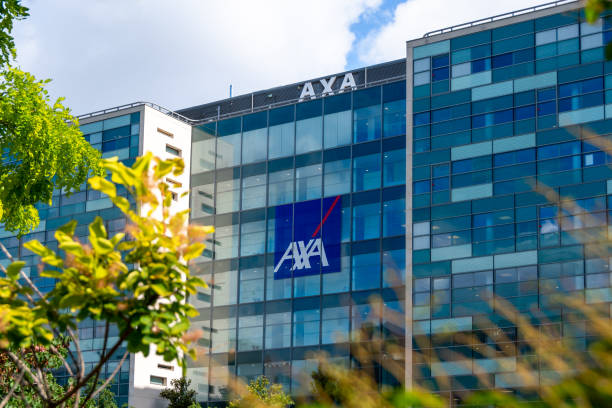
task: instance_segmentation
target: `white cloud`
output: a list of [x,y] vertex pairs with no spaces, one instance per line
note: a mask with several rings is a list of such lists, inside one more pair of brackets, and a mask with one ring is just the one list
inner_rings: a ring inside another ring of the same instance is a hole
[[399,4],[396,8],[392,22],[371,33],[357,44],[359,59],[363,65],[373,64],[405,57],[405,41],[422,37],[427,32],[516,10],[542,4],[542,0],[500,0],[496,1],[486,0],[408,0],[407,2]]
[[379,7],[381,0],[312,0],[303,2],[282,0],[251,1],[225,0],[221,1],[113,0],[84,1],[80,0],[32,0],[26,3],[30,8],[31,17],[17,24],[15,34],[20,66],[42,78],[53,78],[49,87],[53,96],[67,96],[66,103],[78,114],[140,100],[150,101],[172,108],[181,108],[228,97],[229,83],[233,84],[234,95],[294,82],[343,70],[354,39],[349,27],[364,13]]

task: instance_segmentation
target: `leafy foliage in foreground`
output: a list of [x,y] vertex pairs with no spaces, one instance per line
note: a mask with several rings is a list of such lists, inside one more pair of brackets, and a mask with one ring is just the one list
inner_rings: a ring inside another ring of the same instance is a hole
[[196,391],[189,388],[192,382],[184,377],[171,380],[172,388],[167,388],[161,391],[160,396],[169,401],[168,408],[200,408],[200,405],[196,401]]
[[247,385],[246,390],[242,398],[231,401],[228,406],[230,408],[254,408],[259,407],[282,408],[290,406],[294,403],[291,397],[284,392],[281,384],[271,384],[268,378],[264,376],[259,376]]
[[[72,221],[56,231],[55,237],[64,256],[32,239],[25,247],[40,256],[44,265],[39,276],[56,279],[56,286],[49,292],[43,295],[23,271],[24,262],[14,261],[5,271],[5,277],[0,278],[0,347],[24,375],[23,381],[33,387],[42,400],[50,406],[62,406],[90,382],[97,383],[101,369],[124,343],[127,347],[121,362],[125,360],[129,352],[149,354],[151,344],[168,362],[177,359],[183,364],[183,355],[194,354],[189,348],[190,337],[185,335],[189,327],[189,318],[197,316],[197,311],[185,301],[188,294],[194,294],[197,287],[206,285],[201,279],[190,275],[186,262],[200,255],[204,247],[203,240],[213,228],[188,225],[188,210],[171,214],[172,193],[165,177],[181,175],[184,166],[181,158],[163,161],[148,154],[137,160],[130,169],[115,159],[102,160],[102,167],[110,173],[110,181],[100,176],[89,179],[90,188],[103,193],[121,210],[128,220],[127,232],[109,236],[99,216],[89,226],[89,243],[83,243],[74,237],[76,222]],[[55,399],[45,380],[46,372],[31,370],[21,362],[20,353],[30,347],[53,347],[52,342],[62,334],[67,332],[79,355],[70,355],[78,370],[74,373],[61,353],[55,353],[74,379],[61,398]],[[92,370],[85,372],[76,329],[77,323],[86,319],[105,322],[106,334],[100,359]],[[118,336],[113,344],[107,344],[110,325],[118,327]],[[100,388],[83,398],[83,404],[101,392]],[[123,187],[128,196],[119,195],[117,186]],[[120,363],[106,383],[117,373]]]

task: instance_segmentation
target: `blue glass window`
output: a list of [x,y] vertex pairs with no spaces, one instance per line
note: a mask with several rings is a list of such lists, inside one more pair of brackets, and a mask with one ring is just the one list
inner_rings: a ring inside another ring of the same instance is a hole
[[371,155],[356,157],[353,160],[353,191],[359,191],[379,188],[381,183],[380,176],[381,167],[380,160],[380,153]]
[[351,176],[351,159],[346,159],[344,160],[338,160],[325,163],[324,172],[324,193],[326,197],[344,194],[350,192],[351,184],[346,182]]
[[482,156],[477,158],[454,161],[452,164],[452,170],[453,174],[455,174],[473,171],[491,168],[491,156]]
[[572,155],[580,153],[581,147],[579,141],[574,141],[558,144],[538,147],[538,159],[543,159],[564,156]]
[[516,120],[521,120],[531,118],[535,116],[535,105],[528,105],[530,106],[526,106],[520,107],[515,109],[515,114]]
[[385,187],[403,184],[405,183],[406,164],[405,155],[405,149],[395,150],[387,151],[383,153],[383,184]]
[[573,110],[586,108],[588,107],[602,105],[604,102],[604,96],[603,92],[597,92],[584,95],[561,99],[559,101],[559,112],[569,111]]
[[241,161],[241,118],[239,117],[218,122],[217,155],[217,168],[228,167],[239,165]]
[[491,62],[490,58],[486,58],[477,60],[471,62],[471,72],[474,73],[490,70],[491,68]]
[[414,126],[424,125],[425,124],[429,124],[430,122],[430,116],[429,112],[422,112],[424,113],[420,113],[414,114]]
[[267,153],[267,111],[254,114],[243,116],[243,142],[242,163],[248,163],[265,160]]
[[432,71],[432,81],[438,81],[445,80],[449,78],[449,67],[446,67],[442,68],[436,69]]
[[380,255],[378,252],[372,253],[354,255],[352,259],[352,290],[357,291],[359,290],[372,289],[380,287]]
[[449,178],[447,177],[443,177],[441,178],[437,178],[432,180],[432,187],[433,191],[437,191],[448,190],[449,188]]
[[416,194],[420,194],[427,193],[431,191],[431,185],[430,181],[426,180],[428,181],[422,181],[414,182],[413,185],[413,193]]
[[537,109],[538,116],[543,116],[556,113],[556,104],[554,100],[552,101],[541,103],[539,103]]
[[349,93],[345,93],[327,98],[324,101],[324,147],[327,148],[349,144],[351,144],[352,124],[351,98]]
[[354,101],[353,122],[354,120],[353,131],[353,139],[355,143],[371,140],[379,139],[381,134],[381,118],[382,114],[381,109],[381,87],[373,87],[353,93]]
[[322,147],[322,100],[316,100],[308,102],[301,103],[296,106],[296,154],[304,153],[315,150],[320,150]]
[[295,133],[294,110],[294,106],[282,107],[284,108],[274,109],[269,111],[269,135],[268,158],[271,159],[282,157],[290,156],[294,154],[294,139]]
[[472,127],[477,128],[495,125],[497,124],[509,122],[513,120],[513,112],[512,108],[507,110],[499,111],[480,115],[476,115],[472,117]]
[[433,68],[437,68],[450,65],[449,64],[449,54],[445,54],[433,57],[432,58],[432,66]]
[[559,97],[561,98],[571,96],[602,90],[604,85],[603,81],[603,77],[594,78],[560,85],[559,88]]
[[537,96],[538,98],[538,102],[540,102],[555,99],[556,97],[556,89],[554,88],[548,88],[546,89],[538,90]]
[[379,238],[380,234],[380,223],[381,219],[380,208],[380,204],[377,200],[376,202],[361,204],[353,207],[353,241],[372,239],[375,238]]
[[513,61],[512,53],[505,53],[507,54],[503,54],[492,57],[492,66],[495,70],[495,68],[500,68],[505,66],[512,65]]
[[505,153],[496,154],[494,157],[494,164],[496,167],[516,164],[535,161],[535,148],[527,149]]
[[383,237],[385,237],[405,234],[405,198],[397,199],[383,202]]

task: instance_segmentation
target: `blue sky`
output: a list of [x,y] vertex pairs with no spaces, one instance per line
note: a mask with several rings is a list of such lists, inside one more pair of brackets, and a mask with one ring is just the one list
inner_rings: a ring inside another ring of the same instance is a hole
[[[357,22],[353,23],[350,27],[355,36],[355,42],[358,43],[364,40],[368,34],[373,34],[382,27],[388,25],[393,19],[395,10],[398,5],[408,0],[383,0],[380,6],[375,10],[361,14]],[[361,59],[357,48],[353,46],[347,55],[347,62],[345,68],[347,70],[358,68],[364,65]]]
[[63,96],[76,115],[138,101],[150,101],[173,110],[214,101],[228,96],[229,84],[233,85],[234,96],[404,57],[406,40],[421,37],[425,32],[541,3],[535,0],[316,0],[231,0],[215,1],[193,0],[170,1],[164,0],[24,0],[32,16],[16,24],[15,31],[19,66],[39,77],[53,79],[48,88],[53,97]]

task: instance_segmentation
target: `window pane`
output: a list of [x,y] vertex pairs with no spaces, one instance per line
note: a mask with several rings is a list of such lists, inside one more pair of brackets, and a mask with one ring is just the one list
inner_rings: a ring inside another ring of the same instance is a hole
[[406,163],[405,160],[405,149],[400,149],[384,152],[383,155],[383,183],[384,187],[405,184]]
[[380,205],[377,201],[377,203],[364,204],[353,207],[353,240],[363,240],[377,238],[380,236]]
[[266,173],[243,178],[242,182],[243,186],[242,205],[242,210],[263,207],[266,205]]
[[266,127],[261,129],[247,131],[243,133],[243,152],[242,163],[248,163],[265,160],[267,151],[267,131]]
[[324,146],[327,148],[343,145],[351,143],[351,113],[350,109],[345,111],[324,115]]
[[292,169],[269,173],[269,206],[279,205],[289,203],[293,201],[293,187],[294,183],[293,176],[293,169]]
[[359,191],[372,189],[380,187],[380,155],[378,154],[363,156],[354,158],[353,179],[353,191]]
[[321,187],[322,181],[321,177],[322,173],[322,164],[317,164],[309,166],[296,168],[296,201],[301,201],[313,199],[321,197]]
[[354,110],[354,142],[356,143],[380,138],[381,130],[381,110],[380,105],[375,105]]
[[367,254],[362,254],[353,256],[352,265],[352,276],[353,290],[357,290],[372,289],[380,287],[380,253],[369,253]]
[[240,117],[219,122],[218,127],[217,150],[217,168],[236,166],[240,164],[241,150],[241,122]]
[[386,201],[383,204],[383,237],[405,234],[405,199],[396,199],[398,200]]
[[350,192],[350,185],[347,181],[351,175],[351,168],[350,170],[351,162],[349,158],[345,160],[339,160],[325,163],[325,168],[324,179],[325,191],[324,189],[325,196],[333,196],[343,194]]
[[403,99],[384,104],[384,122],[383,137],[389,137],[401,135],[406,135],[406,113],[405,109],[406,105],[406,101]]

